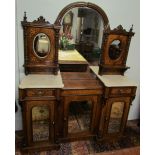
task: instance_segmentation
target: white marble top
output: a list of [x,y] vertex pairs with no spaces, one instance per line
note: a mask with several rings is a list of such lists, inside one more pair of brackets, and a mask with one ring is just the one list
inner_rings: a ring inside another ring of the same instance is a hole
[[99,67],[97,66],[90,66],[91,69],[97,76],[105,86],[110,87],[115,87],[119,86],[117,87],[132,86],[137,86],[137,84],[129,79],[127,76],[117,75],[104,75],[100,76],[98,73]]
[[20,89],[33,88],[63,88],[64,86],[63,81],[62,83],[62,78],[60,72],[58,72],[58,75],[48,75],[34,74],[30,74],[24,77],[21,82],[19,86]]

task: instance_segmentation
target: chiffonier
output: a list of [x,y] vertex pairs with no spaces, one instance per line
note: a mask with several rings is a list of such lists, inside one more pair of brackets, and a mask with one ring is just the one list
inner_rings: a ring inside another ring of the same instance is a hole
[[[127,76],[124,76],[124,71],[129,68],[125,66],[131,38],[134,34],[131,27],[128,33],[121,25],[114,30],[110,30],[109,21],[104,11],[95,4],[83,2],[76,2],[65,7],[60,13],[54,24],[51,24],[41,16],[32,22],[27,21],[26,12],[22,23],[24,34],[24,66],[26,76],[22,79],[19,85],[19,102],[22,108],[24,138],[23,143],[23,151],[30,152],[42,150],[59,149],[61,143],[78,140],[81,140],[93,138],[97,142],[101,143],[117,139],[123,135],[131,105],[136,93],[136,84],[130,81]],[[77,55],[77,50],[72,50],[72,52],[59,50],[59,33],[61,26],[61,22],[63,17],[69,9],[75,7],[79,7],[93,9],[98,13],[99,13],[104,22],[103,27],[104,28],[100,60],[99,65],[92,66],[80,55],[78,60],[75,55],[73,61],[68,58],[69,53],[75,52]],[[68,54],[63,57],[63,52]]]

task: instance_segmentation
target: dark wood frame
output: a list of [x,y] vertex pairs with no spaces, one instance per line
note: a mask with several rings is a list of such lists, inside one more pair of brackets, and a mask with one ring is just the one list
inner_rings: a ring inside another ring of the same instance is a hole
[[[31,152],[43,150],[59,149],[59,145],[57,144],[56,143],[56,139],[55,134],[57,127],[56,119],[57,107],[57,103],[59,99],[59,90],[47,88],[31,88],[27,89],[19,89],[19,102],[22,109],[23,123],[24,134],[24,138],[22,150],[25,152]],[[32,108],[36,106],[48,106],[49,110],[49,129],[51,134],[49,136],[49,140],[43,141],[33,142],[32,135],[32,116],[31,118],[32,112]]]
[[[89,96],[90,95],[84,95],[82,96],[78,94],[77,95],[71,96],[67,96],[63,97],[63,104],[64,114],[63,118],[64,116],[63,129],[63,138],[61,138],[61,141],[68,141],[79,140],[77,139],[81,140],[86,138],[90,138],[95,136],[96,132],[95,134],[96,126],[97,126],[96,123],[97,123],[96,118],[96,113],[98,106],[99,103],[98,102],[99,99],[97,95],[93,95]],[[74,102],[75,101],[91,101],[92,103],[92,107],[91,111],[92,111],[90,118],[90,126],[89,130],[79,132],[75,133],[68,133],[68,121],[69,111],[69,107],[72,101]],[[81,91],[82,93],[82,90]]]
[[[124,130],[126,126],[129,111],[130,109],[131,104],[132,106],[132,101],[134,100],[136,93],[136,89],[138,88],[134,86],[116,87],[106,87],[105,85],[104,90],[105,92],[102,99],[102,106],[100,116],[100,120],[98,134],[97,141],[99,142],[108,141],[112,141],[117,139],[123,136]],[[108,127],[110,118],[111,108],[114,101],[120,101],[124,102],[123,114],[121,119],[120,130],[119,132],[112,133],[108,133]]]
[[[104,122],[105,122],[103,130],[103,139],[113,139],[113,137],[117,137],[115,138],[122,136],[124,131],[124,129],[126,125],[128,114],[130,108],[131,98],[132,97],[118,97],[116,98],[109,98],[106,103],[106,109],[105,118]],[[115,101],[116,102],[119,101],[124,102],[123,114],[121,118],[120,127],[119,131],[117,132],[112,133],[108,133],[108,129],[110,118],[111,111],[112,105]]]
[[[58,59],[59,35],[59,31],[61,27],[56,25],[57,24],[51,24],[42,17],[44,16],[40,16],[37,20],[35,20],[32,22],[27,22],[26,11],[22,22],[21,23],[23,27],[24,31],[24,60],[25,74],[37,73],[40,74],[57,74],[58,70],[59,70]],[[49,38],[51,46],[50,51],[46,57],[44,58],[40,58],[35,55],[33,49],[33,41],[34,37],[39,33],[45,33]]]
[[55,22],[56,25],[61,25],[61,22],[63,18],[67,11],[68,12],[70,9],[78,7],[84,8],[82,7],[87,7],[92,9],[96,11],[101,15],[102,19],[104,22],[103,21],[104,26],[104,30],[106,27],[106,29],[110,29],[110,26],[108,18],[106,14],[100,7],[95,4],[88,2],[76,2],[72,3],[63,8],[59,14]]
[[[130,67],[126,67],[126,62],[128,54],[128,52],[130,44],[131,38],[134,34],[132,31],[133,27],[133,25],[130,29],[128,33],[120,24],[118,27],[112,30],[106,29],[104,30],[103,39],[103,48],[100,59],[99,68],[99,73],[100,75],[107,74],[117,74],[124,75],[124,72]],[[109,48],[113,40],[119,40],[121,43],[121,51],[120,56],[116,59],[114,60],[110,59],[109,54]]]
[[[50,101],[46,100],[48,101],[43,100],[35,101],[37,100],[34,100],[30,101],[25,101],[25,105],[27,110],[27,119],[26,121],[28,134],[26,135],[30,135],[28,137],[28,144],[33,146],[37,144],[43,144],[48,142],[49,143],[54,143],[54,121],[55,123],[54,119],[55,105],[55,101]],[[38,106],[47,106],[49,110],[49,120],[50,118],[49,127],[49,140],[43,141],[35,141],[34,143],[32,136],[33,138],[32,123],[32,109]]]

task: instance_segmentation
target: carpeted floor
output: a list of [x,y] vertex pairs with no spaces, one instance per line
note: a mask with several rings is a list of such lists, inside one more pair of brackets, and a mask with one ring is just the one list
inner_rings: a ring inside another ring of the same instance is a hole
[[[140,131],[136,121],[128,121],[127,127],[125,131],[125,137],[121,139],[118,141],[112,143],[96,144],[95,141],[91,140],[83,141],[79,141],[68,143],[64,143],[60,144],[60,150],[56,151],[57,150],[49,151],[37,152],[30,154],[33,155],[90,155],[97,154],[103,152],[112,151],[127,148],[135,147],[140,145]],[[16,155],[23,155],[20,150],[23,137],[23,133],[21,132],[16,132]]]

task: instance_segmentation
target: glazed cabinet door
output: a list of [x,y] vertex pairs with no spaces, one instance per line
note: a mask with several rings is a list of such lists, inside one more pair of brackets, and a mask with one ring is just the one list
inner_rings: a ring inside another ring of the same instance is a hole
[[71,140],[75,139],[79,139],[84,137],[88,137],[93,136],[97,127],[96,114],[97,109],[97,105],[99,101],[98,96],[68,96],[63,98],[63,108],[64,112],[63,117],[63,129],[62,127],[63,133],[63,138],[66,139],[68,139],[67,138]]
[[53,101],[47,101],[43,100],[45,101],[27,101],[25,105],[26,111],[26,123],[27,141],[29,146],[35,145],[36,144],[48,142],[49,143],[54,143],[54,124],[55,126],[54,117],[54,107],[55,102]]
[[127,120],[128,116],[129,108],[130,108],[131,98],[129,97],[118,97],[114,98],[109,98],[106,103],[106,104],[102,110],[104,113],[101,119],[102,122],[99,123],[102,124],[102,127],[99,128],[102,128],[102,136],[106,138],[109,137],[113,137],[118,136],[122,134],[126,125]]

